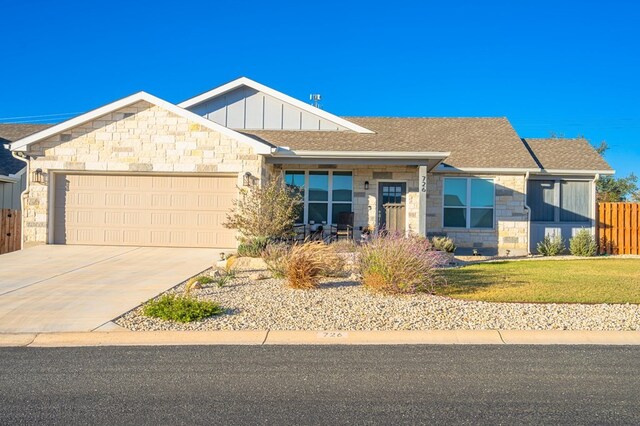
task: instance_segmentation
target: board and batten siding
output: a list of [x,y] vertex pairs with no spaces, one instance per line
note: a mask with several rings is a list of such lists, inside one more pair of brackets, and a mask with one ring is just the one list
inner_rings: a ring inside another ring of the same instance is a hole
[[298,130],[346,130],[344,127],[252,88],[246,86],[242,86],[205,102],[193,106],[187,109],[208,119],[231,129]]
[[0,181],[0,209],[6,209],[21,210],[21,194],[26,188],[26,175],[23,170],[14,177],[18,180],[12,182]]

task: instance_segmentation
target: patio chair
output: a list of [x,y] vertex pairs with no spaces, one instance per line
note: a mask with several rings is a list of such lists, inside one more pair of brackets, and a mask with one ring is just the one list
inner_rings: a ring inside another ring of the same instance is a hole
[[294,225],[294,232],[295,234],[292,240],[293,243],[301,243],[306,241],[307,237],[307,229],[306,225],[302,224],[298,225]]
[[341,238],[353,239],[354,212],[340,212],[338,215],[338,220],[336,226],[332,226],[332,239],[337,241]]

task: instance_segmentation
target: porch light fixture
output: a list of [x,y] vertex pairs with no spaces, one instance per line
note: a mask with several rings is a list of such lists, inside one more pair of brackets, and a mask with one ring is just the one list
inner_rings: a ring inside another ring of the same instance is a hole
[[45,183],[45,176],[42,169],[41,168],[37,168],[33,173],[33,177],[32,178],[33,182],[42,184]]
[[365,181],[364,185],[364,189],[367,190],[369,189],[369,181]]

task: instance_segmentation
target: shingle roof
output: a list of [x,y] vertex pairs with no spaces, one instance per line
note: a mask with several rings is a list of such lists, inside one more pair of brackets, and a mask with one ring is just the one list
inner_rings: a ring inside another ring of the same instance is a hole
[[525,138],[522,142],[530,148],[535,160],[539,163],[539,167],[548,170],[572,170],[611,171],[612,169],[609,165],[584,138]]
[[445,163],[453,167],[464,168],[517,168],[538,169],[536,163],[509,122],[506,118],[396,118],[374,117],[343,117],[376,133],[365,134],[348,131],[285,131],[277,130],[241,131],[244,133],[279,146],[284,146],[296,150],[365,151],[407,151],[411,152],[426,151],[452,152]]
[[25,163],[13,157],[8,149],[4,149],[4,144],[7,144],[42,130],[52,125],[50,124],[10,124],[0,124],[0,175],[8,176],[10,174],[15,174],[25,167]]

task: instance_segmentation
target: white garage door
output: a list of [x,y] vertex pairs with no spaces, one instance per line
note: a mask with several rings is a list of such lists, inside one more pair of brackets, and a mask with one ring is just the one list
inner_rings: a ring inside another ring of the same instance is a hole
[[235,231],[222,227],[237,192],[235,177],[154,176],[142,175],[58,174],[55,178],[54,225],[54,243],[61,244],[122,245],[141,246],[202,247],[228,248],[235,247]]

